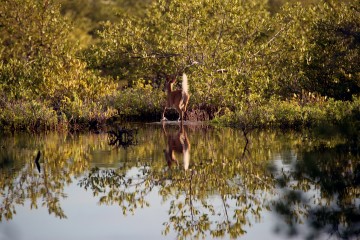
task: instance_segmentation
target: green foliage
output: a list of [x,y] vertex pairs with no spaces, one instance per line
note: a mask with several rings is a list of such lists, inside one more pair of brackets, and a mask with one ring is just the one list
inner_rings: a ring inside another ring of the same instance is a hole
[[45,102],[41,102],[34,100],[29,101],[20,101],[4,102],[1,104],[0,119],[0,129],[4,128],[10,130],[25,130],[32,131],[40,129],[43,130],[53,130],[57,128],[62,122],[60,118],[58,122],[58,117],[55,111]]
[[[226,82],[232,82],[242,88],[237,90],[240,100],[243,96],[245,90],[241,83],[249,74],[237,73],[246,69],[247,64],[239,70],[239,66],[246,62],[246,53],[255,47],[263,41],[263,27],[266,23],[268,16],[264,3],[252,3],[232,1],[194,1],[190,2],[178,1],[157,1],[147,13],[146,17],[140,19],[136,18],[123,19],[118,23],[105,23],[103,31],[99,33],[100,39],[99,43],[84,54],[90,67],[101,70],[115,77],[126,78],[127,80],[150,79],[159,84],[164,74],[173,74],[183,71],[191,73],[189,82],[190,88],[194,89],[193,96],[197,103],[206,102],[213,104],[222,105],[234,100],[231,93],[223,92],[235,88]],[[223,75],[216,72],[224,67],[229,74]],[[249,85],[255,84],[259,86],[260,82],[253,83],[249,80]],[[194,62],[199,63],[189,68]]]
[[303,7],[299,4],[292,6],[286,5],[282,11],[277,14],[273,19],[277,22],[272,24],[280,33],[266,51],[265,60],[272,63],[268,67],[268,74],[273,80],[273,88],[271,94],[278,94],[282,97],[289,97],[294,93],[299,94],[304,90],[311,92],[319,93],[324,96],[342,100],[351,100],[353,94],[358,94],[360,86],[359,77],[359,69],[357,65],[352,63],[359,61],[359,41],[358,37],[359,29],[359,0],[349,3],[330,1],[325,1],[318,4],[307,7]]
[[[266,2],[258,1],[253,2],[221,1],[197,1],[189,3],[181,1],[158,1],[146,12],[147,18],[129,18],[121,20],[117,23],[105,23],[104,30],[99,33],[100,40],[97,45],[85,52],[84,57],[90,66],[114,77],[124,78],[131,81],[143,78],[152,80],[160,86],[163,75],[184,71],[190,73],[189,80],[192,96],[191,104],[200,107],[208,105],[218,108],[228,108],[240,115],[247,109],[253,109],[274,97],[282,99],[292,97],[294,93],[301,94],[303,90],[318,93],[324,96],[347,99],[355,93],[359,79],[357,75],[358,70],[351,62],[356,62],[359,54],[349,50],[343,57],[347,59],[347,63],[341,59],[330,58],[331,63],[315,68],[318,76],[332,68],[333,64],[341,72],[351,71],[349,85],[342,84],[343,88],[334,87],[338,92],[337,96],[331,93],[328,84],[314,74],[312,63],[316,57],[327,56],[326,51],[333,51],[333,46],[325,46],[329,50],[319,49],[321,38],[331,38],[339,47],[345,45],[326,29],[315,27],[324,21],[330,23],[340,18],[339,26],[346,24],[353,27],[342,34],[352,34],[348,40],[342,51],[350,47],[357,48],[356,28],[358,14],[356,4],[340,4],[320,3],[315,6],[297,4],[293,6],[287,5],[273,17],[269,14]],[[288,109],[283,115],[295,114],[295,110]],[[323,79],[331,79],[328,74]],[[333,56],[338,55],[339,51],[335,51]],[[294,115],[293,123],[297,122]],[[319,63],[326,64],[321,59]],[[321,33],[326,31],[327,35]]]
[[34,1],[30,0],[22,1],[14,0],[16,1],[5,1],[1,6],[1,10],[2,14],[0,20],[1,26],[1,42],[5,46],[0,55],[0,79],[3,90],[6,91],[9,98],[31,98],[38,97],[52,101],[55,106],[65,96],[71,97],[75,93],[83,99],[87,98],[94,99],[109,91],[112,86],[105,78],[99,78],[92,72],[86,70],[86,65],[75,57],[76,49],[73,42],[69,41],[69,27],[65,19],[60,15],[59,4],[55,1],[40,0]]
[[72,20],[73,28],[70,38],[79,40],[81,48],[85,48],[96,42],[96,33],[101,27],[101,23],[106,21],[115,22],[132,15],[139,16],[143,16],[146,8],[150,5],[153,0],[110,0],[106,1],[96,0],[58,0],[61,4],[61,14]]
[[[52,1],[16,1],[4,1],[1,5],[1,16],[0,20],[1,26],[1,43],[5,46],[0,57],[2,69],[1,74],[1,78],[2,84],[6,85],[5,90],[15,98],[24,97],[22,89],[30,89],[30,94],[35,95],[42,94],[48,97],[54,94],[55,90],[53,79],[56,76],[63,70],[63,65],[68,66],[71,59],[68,55],[70,45],[66,43],[66,36],[68,27],[58,12],[58,6]],[[15,68],[13,72],[8,71],[9,68]]]
[[336,4],[338,5],[326,5],[317,12],[321,17],[312,23],[310,27],[312,33],[308,41],[312,43],[307,55],[307,60],[304,64],[306,79],[303,85],[307,90],[320,93],[325,96],[331,97],[341,100],[351,100],[353,95],[360,93],[360,68],[359,64],[353,64],[360,61],[360,22],[359,1],[353,5]]
[[[67,109],[60,109],[62,101],[72,101],[74,96],[78,97],[81,101],[96,101],[115,90],[116,85],[107,78],[98,77],[93,71],[86,69],[86,64],[76,57],[76,44],[69,39],[70,26],[60,13],[60,5],[54,0],[42,0],[10,1],[4,0],[0,7],[0,34],[0,40],[2,47],[0,53],[0,94],[5,101],[14,102],[14,112],[20,113],[15,109],[25,101],[32,101],[50,110],[55,109],[57,115],[62,115],[64,110],[68,118],[77,113],[68,114]],[[18,122],[25,125],[28,120],[21,120],[8,114],[3,117],[10,117],[4,122]],[[49,125],[53,125],[53,121],[49,119]],[[35,127],[29,123],[29,128]],[[24,108],[29,108],[25,103]],[[33,124],[37,122],[34,118]],[[22,115],[16,117],[22,118]]]
[[358,96],[351,101],[337,101],[333,99],[329,99],[325,101],[319,101],[303,103],[300,103],[295,99],[287,101],[272,99],[268,102],[263,104],[249,107],[243,110],[234,112],[227,109],[224,113],[213,120],[213,122],[234,126],[238,126],[244,129],[248,129],[268,127],[302,127],[317,126],[324,123],[335,124],[342,124],[343,121],[355,122],[360,120],[358,114],[360,106]]
[[154,118],[161,118],[161,112],[163,109],[165,98],[165,94],[160,90],[152,87],[151,83],[146,83],[144,79],[140,79],[130,88],[125,88],[124,90],[120,91],[113,96],[111,101],[113,106],[118,110],[119,117],[128,118],[126,117],[135,118],[141,118],[142,116],[146,116]]
[[89,121],[97,124],[104,124],[106,120],[113,116],[117,113],[115,109],[109,106],[106,106],[106,100],[100,101],[92,101],[82,100],[75,94],[72,99],[66,97],[62,100],[61,104],[61,108],[63,112],[67,118],[69,122],[73,125],[73,124],[88,125]]
[[[8,101],[43,101],[60,115],[64,114],[69,119],[93,119],[92,115],[113,116],[105,112],[115,107],[121,116],[153,116],[159,114],[163,105],[161,89],[166,75],[179,75],[183,72],[188,73],[191,96],[189,108],[211,111],[210,115],[217,113],[221,120],[233,124],[239,123],[251,126],[280,125],[311,125],[323,118],[324,104],[337,106],[330,99],[350,101],[359,96],[360,88],[359,62],[360,1],[303,1],[285,4],[280,0],[237,1],[199,0],[190,2],[178,0],[140,1],[115,0],[111,1],[31,0],[3,0],[0,9],[0,96]],[[314,105],[301,103],[309,94],[326,99]],[[117,89],[119,84],[127,82],[125,89]],[[73,21],[71,26],[68,17]]]

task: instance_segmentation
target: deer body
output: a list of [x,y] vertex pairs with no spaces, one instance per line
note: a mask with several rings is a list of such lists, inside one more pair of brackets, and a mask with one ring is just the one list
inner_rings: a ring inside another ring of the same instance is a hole
[[167,93],[166,103],[162,116],[162,120],[166,120],[165,115],[166,109],[170,108],[174,108],[179,114],[179,120],[183,121],[184,114],[186,111],[190,96],[188,92],[188,83],[186,74],[184,72],[182,82],[182,89],[180,90],[173,90],[173,86],[176,80],[176,78],[171,79],[167,79],[165,86],[165,89]]

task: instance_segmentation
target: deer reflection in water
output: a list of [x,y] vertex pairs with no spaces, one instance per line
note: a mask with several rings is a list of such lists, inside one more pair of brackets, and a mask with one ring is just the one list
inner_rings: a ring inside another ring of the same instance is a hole
[[164,133],[167,143],[167,147],[164,151],[165,158],[168,165],[170,167],[174,164],[179,165],[178,161],[176,158],[175,153],[177,153],[182,154],[183,158],[183,165],[185,170],[189,170],[190,158],[190,144],[186,131],[185,131],[183,122],[180,123],[178,132],[176,133],[169,133],[166,131],[165,122],[163,122],[163,129]]

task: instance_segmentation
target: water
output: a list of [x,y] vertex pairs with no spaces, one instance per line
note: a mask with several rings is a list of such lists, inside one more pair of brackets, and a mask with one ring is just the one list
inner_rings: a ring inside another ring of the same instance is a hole
[[360,162],[357,134],[345,134],[340,131],[283,132],[277,131],[252,131],[245,136],[241,130],[195,125],[180,127],[177,123],[164,126],[157,124],[134,124],[125,126],[130,129],[138,128],[133,139],[122,139],[123,144],[109,145],[109,134],[66,134],[26,135],[4,136],[0,138],[0,240],[83,239],[227,239],[231,238],[252,239],[358,239],[360,235]]

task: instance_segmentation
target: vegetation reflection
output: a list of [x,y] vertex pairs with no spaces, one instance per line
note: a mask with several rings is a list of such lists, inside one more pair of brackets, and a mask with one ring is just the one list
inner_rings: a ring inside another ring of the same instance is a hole
[[[143,125],[138,130],[136,145],[125,148],[108,146],[108,134],[25,136],[16,136],[0,138],[0,221],[12,219],[18,206],[24,205],[33,208],[47,208],[49,213],[59,218],[66,218],[66,214],[60,205],[67,196],[64,188],[72,183],[91,191],[101,204],[119,206],[124,215],[135,214],[138,208],[152,207],[151,193],[158,193],[162,202],[168,207],[168,219],[164,222],[162,230],[163,235],[176,232],[178,238],[227,237],[233,238],[246,234],[246,230],[255,223],[261,221],[264,211],[274,211],[283,221],[275,224],[279,233],[288,235],[305,234],[307,238],[315,238],[323,235],[341,238],[357,238],[360,233],[359,187],[360,181],[360,163],[358,126],[345,127],[346,134],[338,133],[332,129],[329,135],[326,131],[298,132],[253,131],[244,135],[241,131],[227,128],[218,129],[206,126],[161,125]],[[301,232],[304,225],[310,232]]]
[[85,136],[81,137],[77,137],[57,135],[50,135],[48,136],[31,136],[31,138],[24,136],[14,136],[11,141],[0,140],[0,144],[2,148],[0,155],[0,214],[0,220],[4,219],[11,220],[16,212],[16,205],[24,205],[27,200],[31,209],[37,209],[39,206],[47,208],[49,213],[61,218],[67,218],[60,204],[61,200],[67,197],[63,188],[73,182],[73,178],[79,177],[83,172],[89,168],[89,148],[84,141]]
[[285,220],[286,224],[277,229],[283,229],[288,236],[301,234],[298,223],[305,223],[309,226],[310,232],[305,237],[308,239],[315,239],[324,234],[338,238],[345,239],[349,239],[358,238],[360,234],[360,208],[359,204],[360,190],[360,154],[358,130],[359,126],[353,126],[347,138],[343,143],[333,144],[327,141],[322,141],[310,150],[301,150],[295,158],[296,163],[293,169],[283,171],[278,179],[278,183],[281,187],[283,191],[279,196],[278,200],[273,203],[275,211]]
[[[213,238],[228,235],[234,238],[245,233],[244,227],[251,224],[248,219],[260,219],[261,210],[268,207],[266,197],[272,192],[274,183],[267,169],[269,159],[263,152],[244,150],[244,146],[249,146],[244,138],[234,139],[232,143],[228,141],[233,138],[234,131],[223,132],[211,140],[205,129],[196,129],[203,132],[204,138],[198,133],[196,141],[189,138],[185,126],[180,125],[178,129],[163,125],[163,133],[165,140],[164,157],[153,164],[141,163],[140,167],[132,166],[116,169],[103,169],[95,168],[91,170],[89,174],[80,181],[80,186],[93,190],[95,196],[99,196],[100,204],[118,204],[122,209],[124,214],[133,213],[137,207],[150,206],[145,197],[153,190],[158,191],[164,201],[170,202],[169,219],[164,225],[163,234],[167,234],[172,230],[176,231],[179,238],[194,237],[202,237],[210,234]],[[193,149],[190,156],[190,144],[197,145]],[[195,126],[189,126],[188,130],[194,130]],[[217,147],[219,143],[223,147]],[[177,161],[182,158],[182,162]]]

